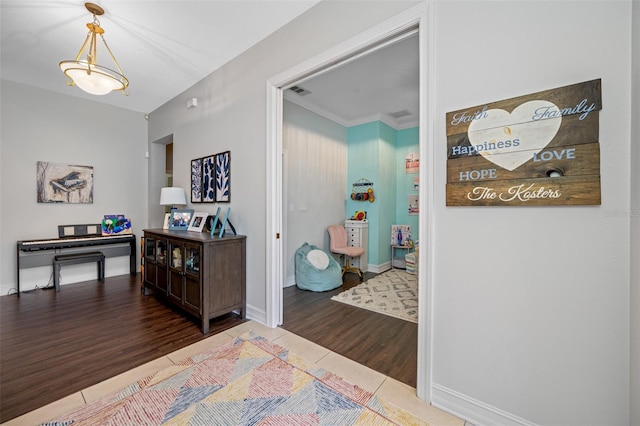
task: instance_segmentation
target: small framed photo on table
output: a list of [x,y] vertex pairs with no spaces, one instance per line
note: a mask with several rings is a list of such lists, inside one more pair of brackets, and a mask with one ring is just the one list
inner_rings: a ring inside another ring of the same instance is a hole
[[188,231],[201,232],[202,232],[204,226],[207,218],[208,217],[208,213],[202,212],[196,212],[193,216],[190,223],[189,224]]
[[171,218],[171,213],[165,213],[165,215],[163,225],[163,229],[169,229],[169,226]]
[[172,211],[169,226],[169,230],[188,230],[189,225],[194,214],[194,209],[178,209]]

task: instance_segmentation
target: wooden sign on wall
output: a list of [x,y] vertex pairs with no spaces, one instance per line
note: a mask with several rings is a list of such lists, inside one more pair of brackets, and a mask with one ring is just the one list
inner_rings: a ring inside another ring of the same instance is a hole
[[601,108],[601,79],[594,80],[447,113],[447,175],[446,202],[448,206],[543,205],[597,205],[601,204],[600,181],[599,120],[598,113]]

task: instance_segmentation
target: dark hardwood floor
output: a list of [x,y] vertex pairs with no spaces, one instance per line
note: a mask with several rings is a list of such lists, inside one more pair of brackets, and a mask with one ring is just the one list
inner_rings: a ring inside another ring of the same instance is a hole
[[[96,281],[65,285],[58,294],[53,290],[38,290],[28,293],[0,297],[0,422],[6,421],[186,346],[208,337],[201,333],[198,321],[185,316],[160,302],[156,297],[143,295],[140,290],[140,276],[124,275],[106,278],[104,285]],[[245,322],[239,316],[230,314],[210,321],[211,335]]]
[[[4,422],[121,373],[208,337],[201,333],[197,321],[164,304],[155,297],[143,295],[140,291],[140,276],[107,277],[103,285],[96,280],[63,286],[60,293],[50,290],[36,290],[32,292],[0,297],[0,422]],[[333,301],[329,298],[360,281],[347,273],[344,287],[329,292],[315,293],[291,287],[285,289],[283,328],[305,338],[412,386],[416,384],[417,338],[417,325]],[[210,321],[210,336],[245,322],[238,315],[229,314]]]
[[[282,328],[386,375],[416,388],[417,372],[417,324],[330,300],[333,296],[360,283],[357,275],[349,273],[344,276],[342,287],[330,291],[319,293],[301,290],[295,286],[284,288],[284,307]],[[364,277],[365,281],[377,274],[365,273]]]

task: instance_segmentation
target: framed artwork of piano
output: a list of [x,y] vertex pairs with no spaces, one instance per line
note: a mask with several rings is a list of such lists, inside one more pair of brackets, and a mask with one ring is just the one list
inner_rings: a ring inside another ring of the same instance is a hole
[[93,167],[89,166],[60,164],[48,162],[38,161],[36,177],[37,181],[37,203],[60,203],[89,204],[93,204]]

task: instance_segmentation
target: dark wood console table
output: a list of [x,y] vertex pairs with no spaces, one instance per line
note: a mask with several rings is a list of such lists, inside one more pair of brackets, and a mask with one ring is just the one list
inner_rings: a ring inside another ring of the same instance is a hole
[[246,237],[234,235],[219,237],[205,233],[159,229],[145,229],[144,234],[144,282],[145,294],[149,290],[190,314],[201,320],[201,329],[204,334],[209,334],[209,320],[236,310],[240,311],[241,318],[246,318]]

